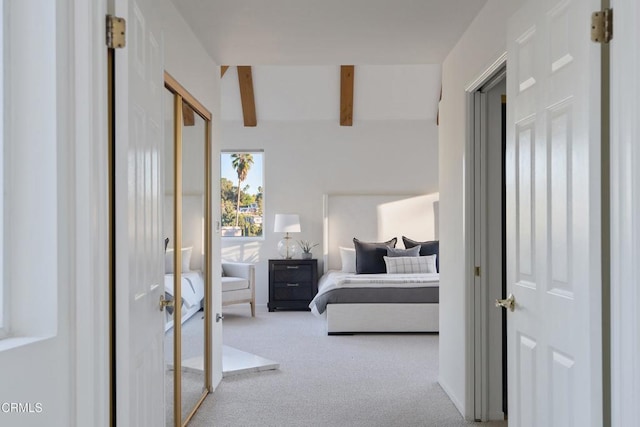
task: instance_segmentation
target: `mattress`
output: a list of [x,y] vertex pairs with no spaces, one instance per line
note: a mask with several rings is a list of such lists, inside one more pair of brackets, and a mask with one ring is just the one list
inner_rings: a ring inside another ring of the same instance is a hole
[[325,312],[327,304],[380,303],[439,303],[439,275],[431,273],[427,274],[360,274],[344,273],[337,271],[328,271],[320,280],[318,293],[311,302],[309,306],[314,315],[321,315]]

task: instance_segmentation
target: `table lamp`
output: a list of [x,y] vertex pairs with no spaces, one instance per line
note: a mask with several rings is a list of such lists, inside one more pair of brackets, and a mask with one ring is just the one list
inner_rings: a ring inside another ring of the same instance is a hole
[[298,247],[289,235],[289,233],[301,232],[299,215],[295,214],[276,214],[274,224],[274,232],[281,233],[285,233],[285,236],[278,242],[278,251],[281,257],[285,259],[291,259],[296,255]]

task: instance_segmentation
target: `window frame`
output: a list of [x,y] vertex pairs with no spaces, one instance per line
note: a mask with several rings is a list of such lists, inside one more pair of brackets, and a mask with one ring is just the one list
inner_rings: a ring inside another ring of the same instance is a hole
[[[0,314],[3,324],[0,339],[0,353],[62,335],[59,329],[60,321],[67,318],[67,300],[59,298],[60,293],[70,291],[70,266],[68,259],[59,255],[71,253],[71,237],[61,231],[65,229],[61,219],[67,217],[72,200],[70,187],[62,184],[71,182],[70,158],[71,140],[67,113],[71,110],[68,80],[63,78],[70,60],[65,45],[66,30],[58,28],[58,2],[37,3],[0,0],[2,76],[1,80],[2,102],[2,176],[3,189],[1,209],[2,264],[0,292],[3,300]],[[39,269],[32,268],[33,259],[38,259]]]

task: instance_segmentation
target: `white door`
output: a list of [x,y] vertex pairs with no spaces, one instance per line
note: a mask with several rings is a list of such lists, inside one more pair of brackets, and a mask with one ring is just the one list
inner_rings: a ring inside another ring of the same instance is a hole
[[508,313],[508,355],[509,423],[511,427],[530,426],[602,426],[601,288],[600,137],[600,46],[590,41],[590,14],[599,8],[599,0],[529,0],[508,22],[508,72],[507,179],[508,289],[515,297],[515,311]]
[[115,15],[127,19],[127,46],[115,52],[115,110],[116,137],[115,148],[115,207],[116,371],[116,402],[117,424],[121,426],[154,427],[165,425],[164,394],[164,314],[159,309],[160,296],[164,294],[164,276],[161,189],[161,173],[163,141],[162,111],[164,87],[162,54],[163,50],[161,34],[154,28],[153,5],[151,0],[115,0]]

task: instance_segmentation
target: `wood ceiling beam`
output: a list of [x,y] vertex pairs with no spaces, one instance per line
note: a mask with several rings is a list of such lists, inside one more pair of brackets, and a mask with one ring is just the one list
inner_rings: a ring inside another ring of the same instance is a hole
[[257,125],[257,121],[255,105],[254,92],[251,66],[237,66],[237,70],[239,83],[240,93],[245,127],[254,127]]
[[194,126],[195,124],[195,117],[193,109],[187,104],[183,101],[182,105],[183,119],[183,125],[186,126]]
[[221,66],[221,75],[220,77],[222,78],[228,69],[229,67],[228,65],[225,65]]
[[340,105],[340,126],[352,126],[353,120],[353,106],[354,84],[354,65],[341,65],[341,87],[340,92],[341,96]]

